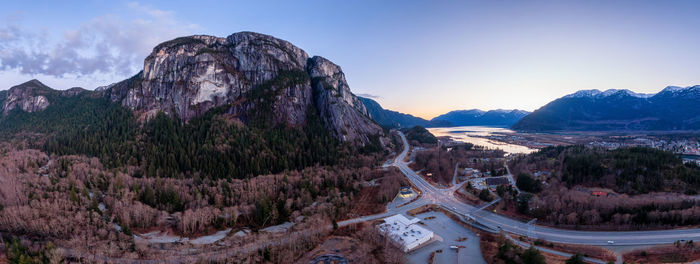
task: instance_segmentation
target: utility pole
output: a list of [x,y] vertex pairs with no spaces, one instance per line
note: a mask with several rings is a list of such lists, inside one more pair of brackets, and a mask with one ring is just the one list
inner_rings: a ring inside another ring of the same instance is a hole
[[534,234],[534,223],[536,222],[537,218],[535,218],[527,222],[528,236],[529,238],[536,239],[535,235]]
[[438,150],[437,148],[438,156],[438,173],[437,171],[438,178],[438,182],[441,178],[441,167],[440,150],[441,150],[440,143],[441,143],[439,138],[438,141]]

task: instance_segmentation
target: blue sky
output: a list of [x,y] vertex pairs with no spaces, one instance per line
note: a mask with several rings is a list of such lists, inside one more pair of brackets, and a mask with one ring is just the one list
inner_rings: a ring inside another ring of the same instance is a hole
[[313,55],[321,55],[342,66],[353,93],[373,95],[384,107],[429,118],[450,110],[478,108],[484,109],[511,108],[533,110],[556,98],[581,89],[626,89],[646,93],[656,92],[668,85],[688,86],[700,83],[700,48],[700,1],[206,1],[92,1],[4,1],[0,16],[0,90],[36,77],[57,90],[78,86],[90,89],[121,80],[138,72],[145,57],[156,44],[182,35],[201,34],[224,36],[240,31],[256,31],[288,40]]

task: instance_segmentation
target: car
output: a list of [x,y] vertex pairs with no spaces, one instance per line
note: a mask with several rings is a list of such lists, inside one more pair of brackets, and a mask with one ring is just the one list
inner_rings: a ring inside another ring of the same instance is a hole
[[606,242],[609,244],[614,244],[614,241],[610,240]]

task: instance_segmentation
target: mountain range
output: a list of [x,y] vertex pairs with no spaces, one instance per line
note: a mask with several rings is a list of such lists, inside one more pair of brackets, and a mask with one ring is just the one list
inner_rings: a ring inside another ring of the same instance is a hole
[[695,130],[700,129],[700,91],[700,85],[688,87],[670,86],[655,94],[641,94],[626,90],[582,90],[555,100],[540,108],[518,121],[512,128],[517,130],[532,131],[580,130],[587,131],[632,130]]
[[140,124],[153,119],[160,113],[184,123],[207,116],[212,110],[248,125],[271,127],[287,126],[300,128],[306,126],[309,120],[317,118],[324,128],[337,140],[361,146],[377,143],[376,138],[383,134],[380,125],[388,127],[439,126],[500,126],[529,131],[580,130],[700,130],[700,86],[684,87],[670,86],[655,94],[641,94],[626,90],[584,90],[559,98],[531,113],[520,110],[498,110],[484,111],[476,109],[452,111],[429,120],[382,108],[375,100],[355,96],[351,91],[339,66],[320,56],[311,57],[303,50],[286,41],[266,35],[252,32],[239,32],[224,38],[200,35],[179,38],[159,44],[145,60],[143,70],[126,80],[90,91],[78,87],[60,91],[48,87],[36,79],[0,92],[0,130],[5,132],[34,131],[48,132],[49,123],[55,128],[67,126],[61,122],[90,127],[90,122],[106,118],[102,116],[87,116],[84,112],[105,114],[114,105],[126,108]]
[[510,126],[529,113],[529,112],[521,110],[496,110],[484,111],[476,109],[468,110],[460,110],[452,111],[429,120],[398,112],[382,108],[380,104],[370,98],[359,97],[364,104],[370,116],[378,123],[383,126],[410,128],[415,126],[432,127],[472,126],[499,126],[506,127]]
[[520,119],[529,114],[529,112],[522,110],[500,110],[502,109],[485,111],[477,109],[472,109],[470,110],[460,110],[452,111],[434,118],[430,121],[444,121],[449,122],[455,126],[490,126],[509,127],[519,121]]
[[359,97],[365,106],[370,116],[379,124],[386,127],[409,128],[416,126],[431,127],[445,127],[454,126],[449,121],[438,121],[428,120],[408,114],[398,112],[382,108],[382,106],[377,102],[371,99],[363,97]]

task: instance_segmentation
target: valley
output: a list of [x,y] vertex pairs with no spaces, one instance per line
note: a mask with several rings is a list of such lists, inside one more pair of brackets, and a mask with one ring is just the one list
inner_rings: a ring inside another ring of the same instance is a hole
[[[118,30],[111,15],[90,20],[91,26],[64,33],[65,43],[45,51],[56,42],[28,45],[50,33],[28,33],[13,24],[0,27],[0,81],[14,83],[0,88],[0,263],[484,263],[493,264],[594,263],[669,263],[699,261],[700,229],[700,86],[669,86],[655,93],[640,93],[625,89],[579,90],[591,85],[620,85],[607,76],[574,76],[586,67],[566,68],[568,62],[599,62],[549,54],[556,59],[547,62],[543,43],[574,43],[565,39],[540,39],[536,37],[566,23],[544,23],[543,32],[516,32],[528,38],[508,41],[514,33],[493,36],[450,34],[428,27],[421,32],[399,30],[388,35],[383,27],[400,28],[420,15],[385,24],[394,14],[375,14],[341,27],[335,23],[351,9],[319,13],[320,5],[298,5],[283,11],[292,18],[261,28],[291,28],[279,33],[329,57],[314,55],[282,38],[246,30],[223,36],[193,34],[189,31],[229,32],[230,28],[204,29],[194,24],[176,24],[173,13],[130,2],[125,13],[146,15],[150,19],[135,19],[128,30]],[[637,77],[622,86],[639,85],[646,91],[662,81]],[[241,8],[262,25],[276,17],[265,12]],[[225,10],[227,20],[238,11],[239,2],[232,11],[213,4],[204,16]],[[520,16],[504,12],[498,23],[519,23]],[[165,35],[138,37],[155,23]],[[372,21],[372,30],[350,30],[358,23]],[[355,38],[360,31],[369,34],[383,33],[372,38]],[[240,20],[225,25],[240,28],[246,18]],[[676,75],[665,75],[663,81],[680,80]],[[433,48],[457,43],[459,48]],[[380,47],[374,41],[393,39]],[[311,20],[314,26],[296,27]],[[68,85],[81,82],[87,89]],[[363,13],[375,9],[362,5]]]

